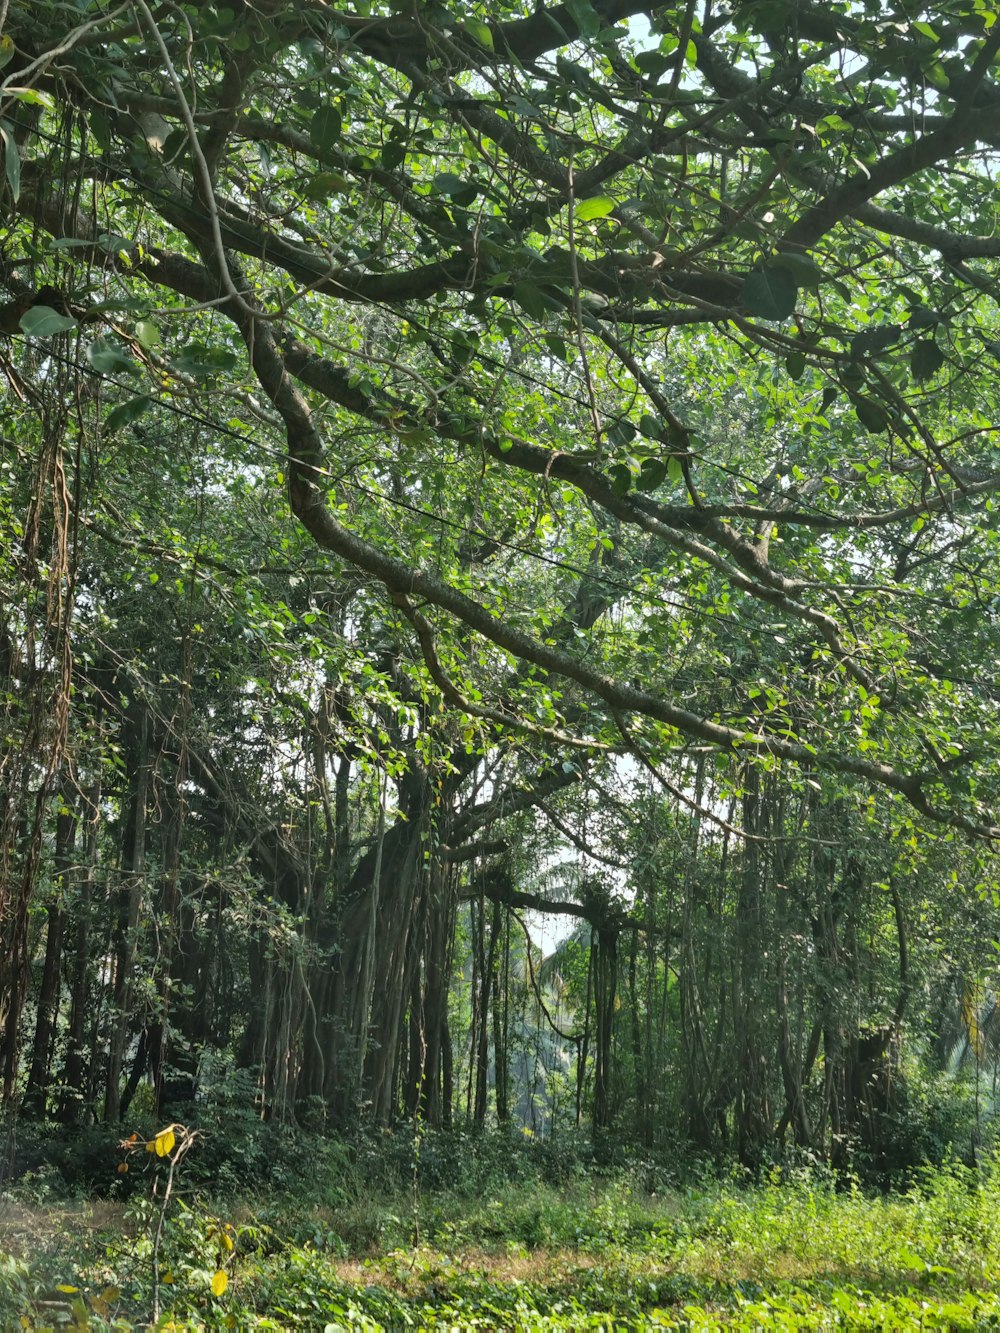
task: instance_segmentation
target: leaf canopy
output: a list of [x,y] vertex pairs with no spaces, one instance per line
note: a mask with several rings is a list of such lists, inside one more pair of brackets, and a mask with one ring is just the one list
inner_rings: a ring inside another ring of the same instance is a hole
[[[5,161],[4,346],[12,385],[68,358],[95,409],[86,429],[116,436],[156,471],[163,422],[196,423],[191,479],[235,493],[268,474],[270,520],[283,525],[285,504],[336,570],[353,570],[384,610],[408,619],[413,646],[444,706],[477,718],[488,740],[546,732],[585,748],[629,743],[653,758],[695,747],[883,784],[937,819],[992,834],[999,773],[994,758],[961,759],[993,709],[994,667],[955,654],[955,619],[994,595],[996,452],[994,150],[1000,130],[999,27],[979,4],[957,0],[929,26],[908,5],[767,3],[650,6],[630,0],[490,5],[444,0],[412,10],[369,0],[348,10],[311,0],[231,7],[195,0],[179,9],[11,0],[4,23],[0,129]],[[774,694],[749,694],[747,672],[763,674]],[[24,395],[9,420],[39,410]]]

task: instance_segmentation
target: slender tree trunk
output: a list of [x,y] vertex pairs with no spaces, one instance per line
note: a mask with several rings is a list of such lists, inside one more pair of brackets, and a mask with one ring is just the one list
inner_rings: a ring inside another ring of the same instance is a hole
[[507,1124],[510,1115],[508,1094],[509,1090],[509,1060],[507,1047],[508,1031],[507,1017],[509,981],[509,929],[506,933],[505,948],[500,952],[494,950],[493,941],[499,941],[504,920],[502,907],[498,902],[493,909],[491,933],[491,952],[494,967],[493,994],[494,1085],[497,1120],[502,1125]]
[[[77,818],[75,812],[67,806],[57,814],[55,861],[55,899],[47,909],[46,949],[41,984],[38,997],[35,1030],[30,1067],[23,1102],[23,1113],[41,1117],[45,1112],[49,1083],[49,1068],[60,992],[62,948],[69,891],[70,868],[76,835]],[[70,799],[69,793],[64,791],[61,800]]]
[[770,1007],[767,976],[768,918],[772,867],[762,841],[778,825],[769,786],[765,786],[757,769],[750,765],[744,778],[743,827],[753,837],[744,844],[739,876],[734,961],[734,993],[736,998],[737,1086],[737,1147],[741,1162],[755,1168],[760,1164],[770,1138],[772,1124],[765,1021]]
[[122,861],[123,886],[119,892],[119,917],[115,942],[115,975],[112,999],[111,1027],[105,1097],[105,1120],[113,1124],[120,1119],[121,1079],[131,1021],[132,975],[138,942],[137,934],[144,886],[146,842],[146,813],[149,779],[149,716],[144,704],[135,700],[132,705],[133,716],[131,721],[133,762],[130,773],[131,787],[129,814],[125,824]]
[[422,926],[424,965],[424,990],[421,1009],[423,1025],[424,1055],[421,1098],[422,1114],[428,1124],[437,1127],[444,1122],[446,1099],[443,1086],[446,1047],[449,1043],[447,1032],[450,936],[453,926],[451,878],[446,868],[438,862],[430,867],[428,875],[428,889]]
[[499,910],[495,904],[492,916],[488,954],[484,953],[483,938],[485,931],[485,908],[481,899],[479,906],[480,988],[477,1005],[478,1039],[476,1058],[476,1084],[474,1125],[481,1129],[485,1124],[488,1102],[489,1080],[489,1025],[494,981],[499,930],[497,923]]
[[594,985],[594,975],[596,955],[596,933],[592,928],[588,953],[588,966],[584,1010],[584,1027],[578,1047],[577,1055],[575,1101],[575,1124],[579,1129],[582,1119],[591,1029],[591,1008]]
[[617,933],[607,926],[597,931],[597,959],[595,967],[595,1066],[593,1116],[594,1135],[599,1135],[610,1128],[612,1121],[611,1095],[613,1035],[618,973]]
[[[70,987],[70,1008],[64,1067],[62,1078],[63,1089],[58,1118],[64,1123],[73,1123],[78,1117],[85,1103],[86,1033],[92,968],[90,942],[94,877],[98,853],[99,810],[101,791],[101,772],[100,768],[87,794],[84,807],[87,828],[84,855],[84,863],[73,919],[72,965]],[[100,713],[95,725],[100,728]]]

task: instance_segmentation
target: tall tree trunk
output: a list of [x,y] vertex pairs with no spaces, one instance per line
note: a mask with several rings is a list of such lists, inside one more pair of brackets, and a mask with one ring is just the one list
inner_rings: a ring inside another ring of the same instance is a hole
[[[507,1124],[510,1115],[509,1102],[508,1009],[509,999],[509,923],[505,922],[503,909],[499,903],[495,903],[492,916],[491,937],[491,952],[494,970],[493,985],[493,1009],[494,1085],[497,1120],[502,1125]],[[493,940],[499,941],[502,928],[506,925],[503,950],[493,948]]]
[[490,1019],[499,931],[498,924],[499,908],[494,904],[490,933],[488,954],[484,947],[485,921],[485,902],[480,898],[478,905],[480,960],[480,986],[476,1007],[477,1029],[478,1038],[476,1050],[476,1081],[474,1123],[477,1128],[484,1128],[488,1108]]
[[[45,1111],[49,1082],[49,1070],[60,991],[62,948],[67,906],[70,894],[70,877],[72,857],[76,836],[77,818],[75,810],[64,804],[57,815],[55,858],[55,896],[47,911],[46,947],[42,978],[38,998],[32,1055],[23,1103],[24,1114],[42,1116]],[[65,788],[60,795],[61,803],[73,799]]]
[[767,982],[767,909],[770,895],[771,867],[765,847],[768,834],[776,824],[769,790],[756,766],[748,765],[744,779],[743,828],[751,836],[744,844],[738,883],[734,972],[737,1061],[737,1148],[741,1162],[753,1168],[759,1167],[770,1138],[772,1124],[767,1053],[769,1042],[764,1027],[768,1006]]
[[422,1006],[425,1040],[425,1066],[423,1072],[422,1113],[427,1123],[436,1127],[443,1123],[450,1094],[446,1095],[443,1083],[447,1047],[450,1043],[447,1030],[450,938],[453,926],[452,879],[446,867],[437,862],[431,866],[428,878],[428,898],[424,927],[425,986]]
[[612,1122],[612,1104],[611,1099],[614,1017],[617,994],[618,968],[618,935],[611,927],[604,925],[597,930],[597,954],[595,968],[595,1060],[593,1114],[593,1128],[596,1136],[609,1129]]
[[62,1079],[63,1091],[58,1113],[59,1120],[68,1124],[77,1120],[86,1102],[87,1037],[86,1031],[90,1000],[92,966],[90,940],[94,878],[98,852],[99,813],[101,790],[101,770],[98,766],[97,774],[87,794],[84,806],[87,831],[84,852],[84,866],[72,919],[74,928],[72,936],[69,1022]]
[[114,944],[115,967],[110,1020],[111,1025],[105,1095],[105,1120],[112,1124],[120,1119],[121,1080],[131,1021],[132,977],[138,942],[138,926],[145,879],[146,815],[149,781],[149,755],[150,733],[148,710],[140,700],[133,700],[130,706],[131,755],[129,812],[125,823],[121,864],[123,883],[118,895],[118,919]]

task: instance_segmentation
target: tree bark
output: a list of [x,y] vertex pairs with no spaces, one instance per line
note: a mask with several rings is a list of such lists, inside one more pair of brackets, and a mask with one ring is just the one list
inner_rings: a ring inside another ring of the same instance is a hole
[[121,864],[123,885],[118,894],[118,921],[115,934],[115,972],[110,1019],[111,1027],[106,1082],[104,1119],[113,1124],[120,1119],[121,1079],[131,1022],[132,976],[138,944],[138,926],[145,881],[146,827],[146,810],[148,797],[150,726],[147,708],[139,700],[130,703],[130,797],[128,815],[125,822]]
[[[62,948],[66,916],[72,855],[76,837],[77,817],[74,810],[67,806],[57,814],[55,861],[55,898],[47,910],[46,950],[38,999],[32,1055],[22,1108],[25,1115],[42,1117],[45,1113],[55,1024],[58,1008],[61,974]],[[71,799],[68,792],[62,791],[60,801]]]

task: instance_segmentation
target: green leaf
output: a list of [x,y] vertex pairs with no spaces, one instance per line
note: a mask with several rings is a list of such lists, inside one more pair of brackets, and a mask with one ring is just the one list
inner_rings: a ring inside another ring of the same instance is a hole
[[171,365],[177,372],[199,378],[234,368],[238,363],[238,357],[226,348],[220,347],[211,347],[199,342],[194,342],[183,348],[171,361]]
[[4,34],[0,39],[0,69],[6,66],[13,57],[15,50],[15,45],[13,40],[9,34]]
[[113,374],[121,372],[132,374],[139,374],[136,363],[122,348],[105,340],[97,340],[87,350],[87,359],[94,369],[103,374]]
[[105,424],[105,430],[109,433],[113,433],[135,421],[144,414],[150,405],[151,400],[147,394],[142,396],[129,400],[115,408],[109,415]]
[[551,307],[550,303],[546,298],[537,284],[529,281],[519,281],[514,285],[513,294],[514,299],[530,317],[541,320]]
[[316,150],[321,153],[329,151],[336,143],[340,137],[342,126],[342,117],[339,108],[331,104],[320,108],[312,118],[309,131],[310,140]]
[[872,399],[858,398],[854,400],[855,410],[860,421],[869,432],[876,433],[887,431],[889,424],[889,418],[884,406]]
[[607,431],[608,443],[613,447],[622,447],[629,444],[635,439],[637,432],[636,428],[629,420],[621,419],[614,422]]
[[803,352],[793,351],[787,356],[785,364],[788,373],[791,379],[796,380],[800,379],[806,367],[806,358]]
[[912,348],[910,360],[910,367],[914,380],[923,381],[933,376],[944,364],[945,356],[932,338],[918,340]]
[[47,337],[76,328],[77,320],[43,304],[32,307],[21,316],[19,323],[22,332],[31,337]]
[[486,23],[475,19],[467,19],[463,24],[464,29],[478,44],[491,51],[495,49],[492,31]]
[[935,311],[922,306],[917,306],[911,309],[908,322],[910,328],[934,328],[945,322],[944,316]]
[[588,91],[590,86],[590,76],[587,70],[577,62],[569,59],[561,53],[557,55],[556,62],[557,73],[568,82],[573,84],[584,91]]
[[462,192],[467,188],[468,182],[463,178],[451,172],[441,172],[434,177],[431,183],[435,192],[451,196]]
[[4,163],[7,182],[10,189],[13,202],[17,204],[20,193],[20,159],[18,149],[10,125],[6,122],[0,122],[0,135],[4,148]]
[[613,492],[619,496],[625,496],[628,492],[632,482],[632,472],[625,464],[616,464],[611,470],[611,483]]
[[101,232],[98,237],[98,244],[102,246],[109,255],[129,256],[133,250],[134,242],[114,232],[108,233]]
[[11,98],[29,105],[36,105],[48,111],[54,111],[56,107],[55,99],[48,93],[33,88],[12,86],[4,88],[4,98]]
[[593,37],[600,31],[601,19],[590,0],[566,0],[565,8],[577,26],[581,37]]
[[902,325],[887,324],[874,326],[861,330],[853,336],[850,346],[851,355],[855,357],[876,356],[898,342],[903,333]]
[[578,221],[585,222],[604,217],[611,213],[615,206],[614,200],[607,196],[596,196],[577,202],[575,208],[575,216]]
[[470,181],[450,172],[442,172],[435,176],[432,182],[432,188],[438,193],[448,196],[460,207],[468,207],[473,202],[480,192],[480,186],[474,181]]
[[650,50],[637,53],[633,62],[642,73],[651,75],[655,79],[660,78],[674,63],[672,58],[658,50]]
[[775,322],[785,319],[794,312],[798,289],[798,284],[788,268],[782,265],[774,264],[749,275],[742,286],[741,299],[751,313],[760,318]]
[[305,198],[315,202],[323,201],[332,195],[348,193],[351,188],[351,180],[341,172],[321,171],[309,177],[302,186],[302,193]]
[[395,170],[405,159],[407,151],[407,143],[397,140],[392,140],[383,145],[381,152],[382,165],[387,170]]
[[135,337],[144,349],[151,350],[162,345],[162,338],[156,324],[149,320],[139,320],[135,326]]
[[639,476],[635,484],[637,491],[652,491],[662,484],[668,474],[668,463],[660,458],[647,458],[642,465]]
[[772,267],[786,269],[792,276],[800,288],[813,288],[818,287],[825,277],[821,268],[810,255],[795,253],[783,253],[774,259]]

